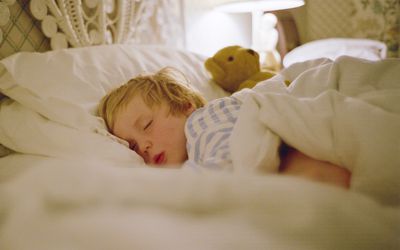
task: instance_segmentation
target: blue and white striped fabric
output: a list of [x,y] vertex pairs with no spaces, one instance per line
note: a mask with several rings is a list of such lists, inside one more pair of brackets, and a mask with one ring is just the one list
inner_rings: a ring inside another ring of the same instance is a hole
[[187,141],[188,161],[186,162],[184,167],[192,168],[199,171],[203,168],[214,170],[219,170],[232,171],[232,161],[229,143],[229,139],[231,135],[234,126],[236,122],[241,103],[237,98],[231,96],[212,101],[205,106],[193,112],[186,122],[185,131]]

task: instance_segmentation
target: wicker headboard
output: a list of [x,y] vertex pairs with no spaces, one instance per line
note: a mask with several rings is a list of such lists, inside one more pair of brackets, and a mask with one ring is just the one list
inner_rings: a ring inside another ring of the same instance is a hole
[[177,46],[184,46],[184,32],[182,8],[182,0],[87,0],[9,0],[0,2],[0,59],[20,51],[43,51],[71,47],[81,47],[101,44],[122,43],[130,42],[144,44],[161,44]]

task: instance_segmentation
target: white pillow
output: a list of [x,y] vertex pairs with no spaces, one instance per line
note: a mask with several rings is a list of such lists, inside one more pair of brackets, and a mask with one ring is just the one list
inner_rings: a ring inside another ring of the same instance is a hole
[[[203,65],[204,59],[199,55],[181,50],[158,46],[118,45],[108,45],[102,46],[52,51],[45,53],[31,53],[23,52],[7,58],[0,61],[0,91],[11,98],[31,108],[50,119],[74,127],[82,127],[82,123],[92,123],[92,118],[88,120],[87,111],[93,114],[100,98],[106,94],[109,90],[118,86],[134,76],[144,72],[154,72],[165,66],[172,66],[182,71],[196,88],[205,95],[206,99],[212,99],[226,95],[220,88],[211,81]],[[62,109],[63,113],[58,112]]]
[[283,66],[286,68],[295,63],[320,58],[327,58],[334,60],[340,56],[344,55],[356,57],[371,60],[380,60],[386,58],[386,53],[387,49],[386,45],[382,42],[374,40],[366,39],[342,38],[330,38],[328,39],[322,39],[306,43],[294,49],[285,55],[283,59]]
[[110,134],[99,133],[95,130],[91,131],[84,129],[81,130],[72,128],[50,120],[15,101],[8,99],[1,101],[0,114],[0,142],[8,148],[21,153],[71,159],[77,157],[81,159],[100,159],[103,161],[111,161],[119,163],[143,164],[142,159],[134,152]]
[[[95,151],[84,145],[91,145],[98,150],[96,155],[100,156],[107,147],[107,141],[121,141],[107,133],[104,122],[95,115],[96,108],[101,98],[109,91],[125,82],[138,74],[145,72],[154,72],[166,66],[172,66],[182,71],[190,81],[193,86],[203,93],[207,100],[226,96],[226,92],[212,82],[203,66],[204,58],[196,54],[181,50],[159,46],[133,45],[106,45],[101,46],[51,51],[44,53],[21,52],[0,61],[0,91],[22,105],[18,107],[18,119],[14,119],[12,112],[6,111],[15,104],[8,103],[9,107],[0,109],[0,143],[16,152],[58,156],[74,154],[74,147],[56,147],[57,143],[67,145],[76,145],[76,153],[82,154],[84,150]],[[68,134],[68,141],[63,141],[58,133]],[[66,151],[55,153],[55,148]],[[107,140],[100,139],[95,136],[107,137]],[[40,141],[40,149],[37,144],[40,139],[45,141]],[[14,127],[18,127],[20,132],[15,131]],[[28,111],[36,112],[35,116]],[[90,141],[82,143],[83,139]],[[45,136],[45,130],[49,136]]]

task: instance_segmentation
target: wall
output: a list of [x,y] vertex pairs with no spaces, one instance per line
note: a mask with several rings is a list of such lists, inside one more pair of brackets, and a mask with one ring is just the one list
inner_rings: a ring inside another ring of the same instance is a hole
[[212,55],[221,48],[230,45],[240,45],[248,48],[251,44],[251,13],[231,14],[225,13],[213,10],[213,7],[227,1],[225,0],[184,0],[185,25],[186,37],[186,48],[191,51],[208,56]]

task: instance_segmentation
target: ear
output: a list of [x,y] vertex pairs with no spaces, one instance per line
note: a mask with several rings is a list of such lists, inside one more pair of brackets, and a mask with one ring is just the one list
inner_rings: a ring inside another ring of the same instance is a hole
[[196,109],[194,104],[190,102],[189,102],[185,104],[185,108],[184,115],[187,116],[191,115],[191,112],[192,114],[195,110]]

